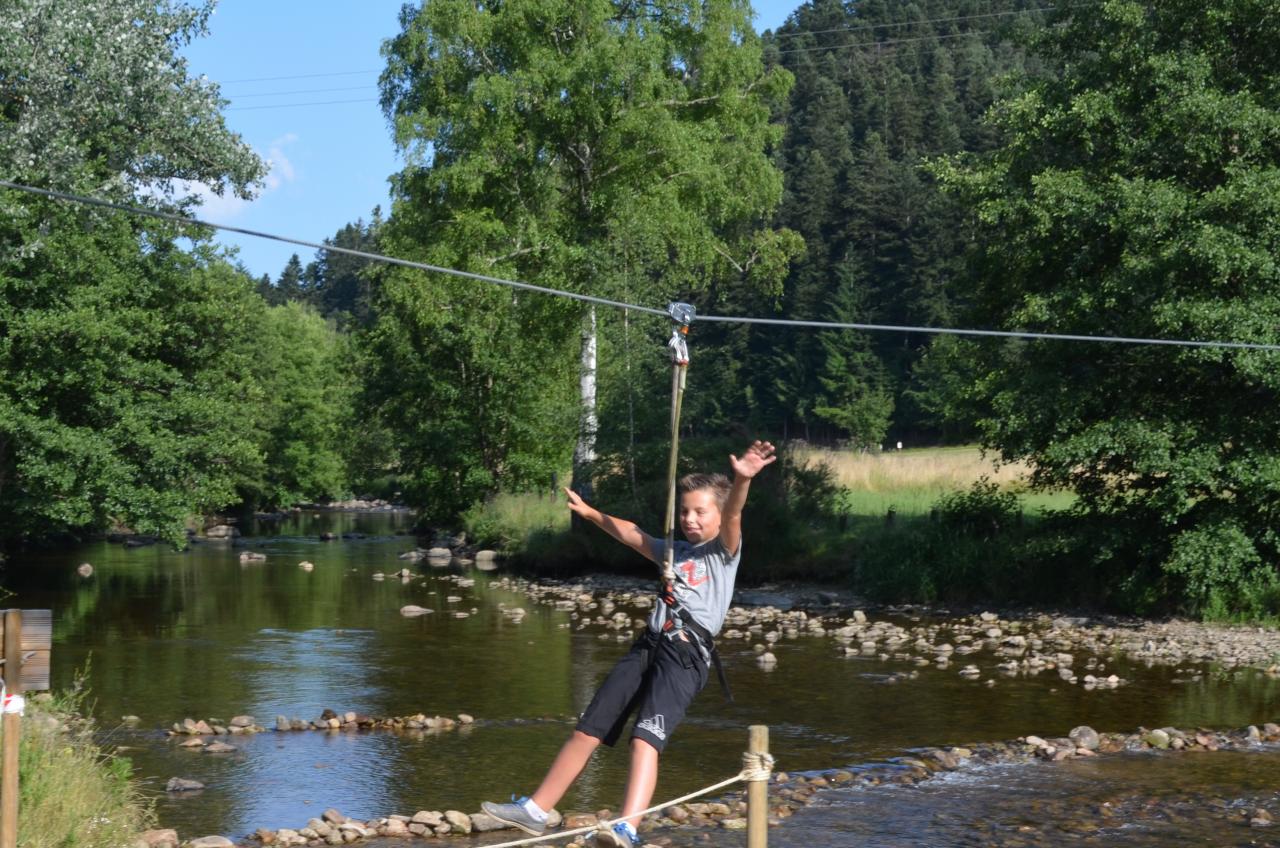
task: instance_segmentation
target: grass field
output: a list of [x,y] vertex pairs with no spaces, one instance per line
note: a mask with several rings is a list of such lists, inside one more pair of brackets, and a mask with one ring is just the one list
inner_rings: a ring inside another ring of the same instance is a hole
[[961,446],[882,452],[839,451],[827,449],[801,448],[796,451],[797,460],[823,463],[833,470],[835,480],[844,490],[848,513],[857,516],[884,516],[890,508],[902,515],[926,515],[942,496],[967,489],[975,482],[983,478],[1018,494],[1025,510],[1034,514],[1071,505],[1072,497],[1069,493],[1027,492],[1027,467],[1021,463],[1000,465],[977,447]]

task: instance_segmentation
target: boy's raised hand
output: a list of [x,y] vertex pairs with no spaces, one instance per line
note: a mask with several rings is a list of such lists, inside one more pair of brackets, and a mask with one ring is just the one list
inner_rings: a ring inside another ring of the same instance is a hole
[[569,487],[564,487],[564,491],[567,497],[567,504],[570,511],[584,518],[590,518],[590,514],[595,510],[583,500],[579,494],[573,491]]
[[772,463],[777,459],[776,450],[772,444],[766,441],[756,440],[743,454],[741,458],[730,455],[731,465],[736,475],[748,479],[753,478],[766,466]]

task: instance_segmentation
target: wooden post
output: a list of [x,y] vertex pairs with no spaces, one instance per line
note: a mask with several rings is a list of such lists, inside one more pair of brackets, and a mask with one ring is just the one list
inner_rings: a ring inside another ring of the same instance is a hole
[[[767,848],[768,812],[768,779],[749,782],[747,793],[748,812],[747,843],[748,848]],[[769,753],[768,727],[764,725],[752,725],[749,729],[750,734],[748,752],[755,754],[765,754]]]
[[[4,711],[2,719],[3,742],[0,748],[0,848],[16,848],[17,842],[19,795],[19,747],[21,727],[21,714]],[[22,611],[17,609],[8,609],[4,614],[3,654],[4,658],[3,675],[7,695],[21,695],[23,690],[22,679]]]

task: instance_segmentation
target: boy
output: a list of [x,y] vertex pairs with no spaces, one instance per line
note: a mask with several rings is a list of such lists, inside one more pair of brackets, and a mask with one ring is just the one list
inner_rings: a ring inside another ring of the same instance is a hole
[[[635,830],[641,819],[636,813],[649,807],[656,784],[659,755],[691,702],[707,681],[714,634],[718,634],[728,610],[741,553],[741,515],[752,479],[776,458],[774,445],[757,439],[740,458],[730,455],[734,476],[732,484],[721,474],[693,474],[680,480],[679,523],[688,542],[674,543],[675,584],[662,592],[644,633],[608,675],[534,794],[507,804],[482,803],[482,810],[491,817],[537,836],[546,829],[547,814],[561,799],[601,742],[613,747],[633,710],[638,716],[630,738],[631,761],[622,817],[612,831],[596,833],[597,844],[629,848],[642,844]],[[566,488],[569,509],[655,563],[663,562],[666,542],[642,532],[634,523],[603,514]]]

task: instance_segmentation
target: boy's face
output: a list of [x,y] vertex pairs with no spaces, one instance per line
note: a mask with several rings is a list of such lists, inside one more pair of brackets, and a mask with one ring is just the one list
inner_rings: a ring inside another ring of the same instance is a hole
[[709,489],[698,489],[681,494],[680,506],[680,523],[683,534],[692,544],[701,544],[715,538],[719,535],[721,520],[721,511],[713,491]]

